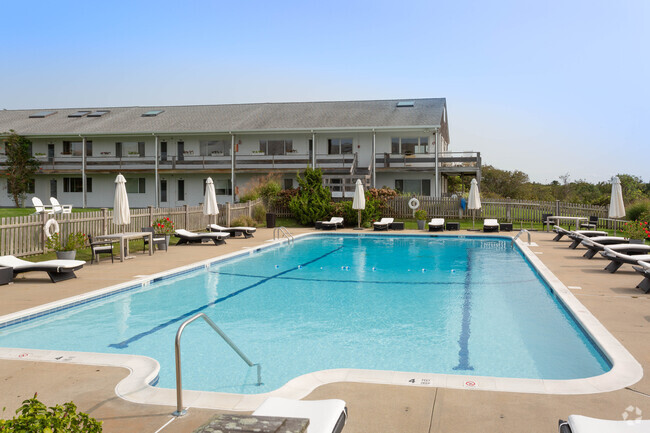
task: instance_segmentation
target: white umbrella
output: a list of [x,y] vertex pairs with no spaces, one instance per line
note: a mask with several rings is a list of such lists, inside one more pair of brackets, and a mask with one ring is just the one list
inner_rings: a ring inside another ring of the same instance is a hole
[[[476,210],[481,208],[481,203],[479,190],[477,182],[474,177],[471,182],[471,185],[469,193],[469,197],[467,207],[469,209]],[[474,224],[475,212],[473,212],[473,230],[474,228]]]
[[361,216],[361,210],[365,209],[365,195],[363,186],[361,180],[357,179],[355,191],[352,206],[352,208],[358,210],[358,225],[357,229],[361,230],[360,226]]
[[213,215],[217,215],[219,212],[213,180],[209,176],[206,180],[206,184],[204,201],[203,206],[203,214],[208,216]]
[[[616,219],[625,217],[626,214],[623,199],[622,192],[622,188],[620,183],[620,179],[616,176],[614,176],[612,182],[612,189],[608,217],[611,218]],[[615,236],[617,224],[615,221]]]
[[117,225],[126,225],[130,224],[130,212],[128,198],[125,185],[126,181],[123,175],[119,174],[115,181],[116,186],[115,193],[113,211],[113,222]]

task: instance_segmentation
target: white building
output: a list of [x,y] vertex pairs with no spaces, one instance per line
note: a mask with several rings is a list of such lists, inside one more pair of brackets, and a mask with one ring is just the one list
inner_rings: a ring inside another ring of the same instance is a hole
[[[435,196],[445,195],[447,176],[461,174],[480,177],[480,152],[450,152],[446,102],[444,98],[431,99],[217,105],[199,106],[123,107],[73,109],[0,110],[0,131],[13,131],[32,140],[32,152],[41,164],[31,194],[46,201],[50,195],[78,207],[112,207],[115,174],[121,173],[126,177],[131,207],[195,205],[203,201],[203,184],[208,175],[214,179],[219,202],[234,201],[251,178],[273,172],[281,172],[285,188],[296,187],[296,173],[310,166],[323,169],[325,185],[331,188],[334,196],[351,195],[354,183],[359,177],[369,186],[387,186],[405,192]],[[14,206],[4,179],[0,179],[0,206]],[[0,170],[5,161],[4,144],[0,144]]]

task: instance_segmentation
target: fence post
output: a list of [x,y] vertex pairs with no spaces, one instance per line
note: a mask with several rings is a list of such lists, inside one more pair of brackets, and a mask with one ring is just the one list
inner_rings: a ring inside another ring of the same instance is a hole
[[41,242],[42,252],[45,253],[46,251],[45,243],[47,239],[46,238],[47,236],[44,229],[46,221],[48,220],[48,216],[47,213],[43,212],[42,217],[42,221],[43,225],[41,229]]
[[184,217],[184,227],[187,231],[188,230],[189,224],[189,208],[187,204],[185,204],[184,206],[183,204],[185,214]]
[[558,216],[562,215],[560,213],[560,201],[558,200],[556,200],[556,207],[555,211],[556,211],[555,215]]
[[248,214],[249,218],[252,218],[252,201],[248,201],[247,204],[248,210]]
[[151,227],[153,226],[154,214],[153,209],[154,209],[152,205],[148,206],[149,210],[149,221],[148,226]]
[[226,204],[226,226],[229,227],[230,227],[231,217],[231,203],[229,202],[227,203]]
[[511,205],[510,198],[508,197],[505,199],[509,201],[507,202],[506,203],[506,219],[508,222],[512,222],[511,219]]
[[108,232],[108,208],[101,208],[102,216],[102,234],[107,236]]

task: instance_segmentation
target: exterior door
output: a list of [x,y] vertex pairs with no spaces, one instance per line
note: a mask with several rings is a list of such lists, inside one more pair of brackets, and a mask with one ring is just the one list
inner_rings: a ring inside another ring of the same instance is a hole
[[177,145],[177,160],[182,161],[184,158],[184,142],[178,142]]
[[56,198],[57,198],[57,180],[55,179],[51,179],[50,182],[50,196]]
[[309,161],[308,165],[312,165],[311,164],[313,160],[313,140],[311,139],[310,138],[308,143],[309,149]]
[[48,151],[47,155],[48,157],[48,161],[52,162],[54,158],[55,154],[55,148],[54,144],[48,144]]
[[167,180],[161,178],[160,183],[160,202],[162,203],[166,203],[167,201]]
[[160,145],[160,160],[163,161],[167,161],[167,142],[161,142]]

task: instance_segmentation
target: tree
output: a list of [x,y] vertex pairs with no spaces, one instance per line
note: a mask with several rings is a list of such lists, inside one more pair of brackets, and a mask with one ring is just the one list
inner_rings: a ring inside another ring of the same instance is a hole
[[307,168],[303,173],[303,177],[298,174],[297,179],[300,187],[298,194],[292,198],[289,204],[290,209],[298,221],[303,225],[312,224],[329,216],[332,210],[331,201],[331,195],[330,190],[322,186],[322,173],[320,169],[315,169]]
[[519,198],[524,186],[530,181],[527,174],[518,170],[512,171],[501,170],[491,166],[487,165],[482,168],[481,193],[490,193],[494,196],[499,197]]
[[5,169],[5,173],[7,177],[7,190],[12,196],[16,207],[23,207],[25,196],[30,190],[33,184],[34,175],[39,168],[40,164],[31,154],[31,141],[24,137],[17,134],[14,130],[10,130],[8,137],[4,140],[5,146],[5,153],[7,157]]

